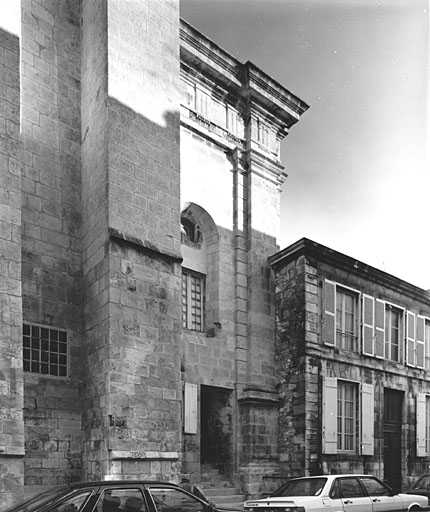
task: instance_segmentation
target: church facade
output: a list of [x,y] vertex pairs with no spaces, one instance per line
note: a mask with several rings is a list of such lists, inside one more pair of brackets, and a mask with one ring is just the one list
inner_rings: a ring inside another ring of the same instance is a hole
[[179,1],[128,2],[125,10],[123,0],[51,2],[22,0],[1,24],[1,174],[2,304],[1,353],[2,425],[0,458],[2,507],[21,496],[45,487],[83,479],[146,478],[198,482],[202,465],[214,466],[245,489],[266,474],[277,473],[277,393],[275,388],[273,338],[274,334],[273,283],[267,257],[276,251],[280,188],[286,175],[279,159],[279,144],[308,106],[250,62],[242,64],[179,18]]

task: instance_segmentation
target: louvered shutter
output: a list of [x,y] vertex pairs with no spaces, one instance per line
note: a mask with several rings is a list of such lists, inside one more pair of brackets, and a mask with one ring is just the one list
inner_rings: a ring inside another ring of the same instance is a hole
[[418,394],[416,398],[416,447],[417,457],[426,457],[426,394]]
[[362,434],[361,445],[361,451],[362,455],[373,455],[374,453],[374,386],[369,384],[361,383],[361,430]]
[[416,320],[416,337],[415,341],[416,345],[416,366],[420,368],[425,368],[425,354],[424,356],[425,350],[425,318],[421,316],[417,315]]
[[323,396],[322,419],[322,435],[323,453],[328,454],[335,454],[337,451],[337,378],[325,377],[323,380]]
[[190,434],[197,434],[197,385],[195,384],[185,383],[184,396],[184,432]]
[[325,344],[333,346],[335,345],[336,329],[336,322],[335,318],[336,306],[336,287],[335,283],[327,280],[325,280],[324,285],[324,312],[323,335],[323,340]]
[[407,310],[406,315],[406,364],[410,366],[416,366],[415,359],[415,314]]
[[365,355],[373,356],[375,352],[374,345],[374,298],[370,296],[363,294],[362,299],[362,310],[363,314],[362,333],[362,350]]
[[375,301],[375,356],[380,358],[384,357],[385,317],[385,303],[377,298]]

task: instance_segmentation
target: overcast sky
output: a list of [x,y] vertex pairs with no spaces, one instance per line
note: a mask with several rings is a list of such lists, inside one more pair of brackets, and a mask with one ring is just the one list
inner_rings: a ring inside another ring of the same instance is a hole
[[310,106],[282,144],[282,162],[288,174],[281,198],[281,249],[303,237],[309,238],[425,289],[430,289],[429,62],[429,0],[181,0],[181,16],[241,62],[251,61]]

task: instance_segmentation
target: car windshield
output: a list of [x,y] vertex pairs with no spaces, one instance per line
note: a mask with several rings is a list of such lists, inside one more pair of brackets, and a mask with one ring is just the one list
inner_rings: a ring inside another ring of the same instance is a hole
[[290,480],[271,495],[273,497],[305,496],[316,496],[320,494],[327,480],[326,478],[304,478],[298,479]]
[[430,487],[430,475],[425,475],[418,480],[414,486],[413,489],[429,489]]
[[6,510],[5,512],[31,512],[36,511],[38,507],[51,501],[55,498],[67,495],[71,489],[68,487],[63,487],[59,488],[57,487],[44,492],[37,495],[25,501]]

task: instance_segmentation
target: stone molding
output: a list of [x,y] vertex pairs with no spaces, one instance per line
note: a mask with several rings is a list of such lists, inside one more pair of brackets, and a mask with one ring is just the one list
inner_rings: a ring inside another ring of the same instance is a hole
[[110,452],[111,460],[170,460],[179,460],[179,453],[177,452],[146,451],[139,451],[113,450]]
[[172,253],[160,250],[159,248],[152,243],[122,232],[114,228],[109,228],[109,239],[117,243],[133,247],[134,249],[147,254],[155,258],[161,258],[173,263],[182,263],[183,258],[180,254]]

